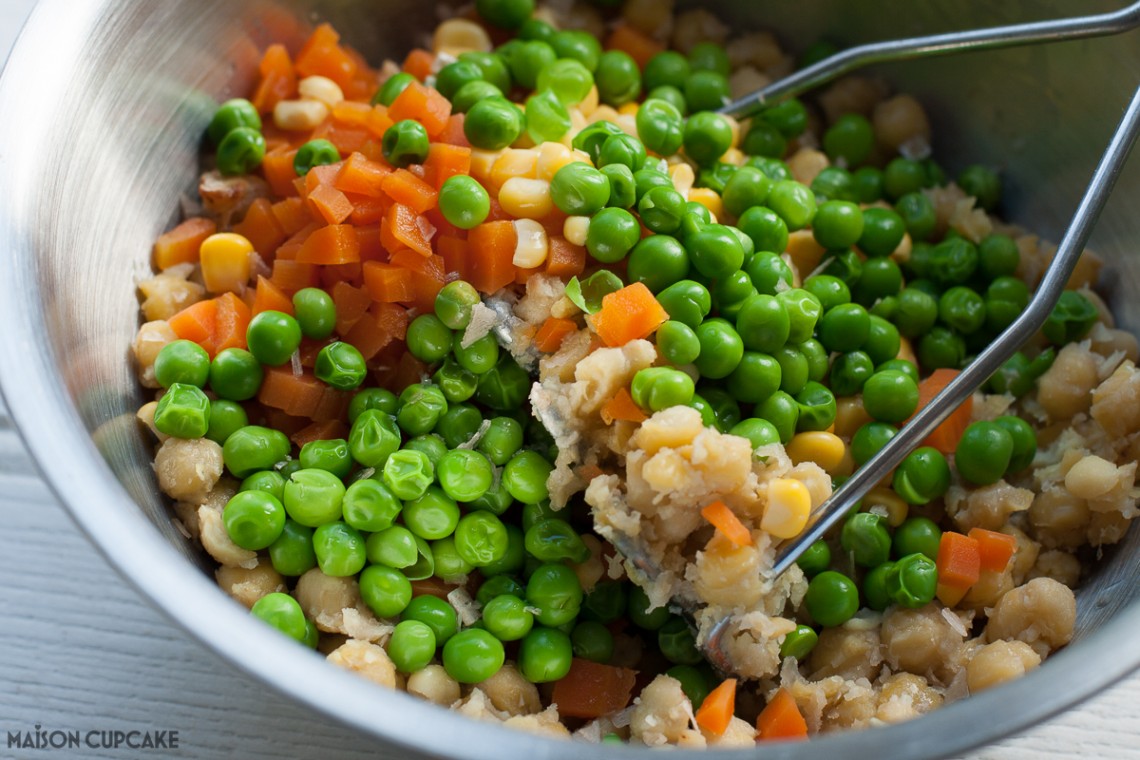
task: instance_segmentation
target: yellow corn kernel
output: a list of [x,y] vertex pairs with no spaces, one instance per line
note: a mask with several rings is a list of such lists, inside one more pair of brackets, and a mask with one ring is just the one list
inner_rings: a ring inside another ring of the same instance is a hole
[[819,265],[825,252],[824,248],[818,244],[810,230],[797,230],[789,234],[787,252],[795,269],[805,277],[816,269]]
[[724,209],[721,197],[714,190],[707,188],[692,188],[688,194],[688,200],[697,202],[706,207],[715,217],[720,218],[724,216]]
[[737,166],[742,166],[748,158],[739,148],[731,147],[720,160],[725,163],[731,164]]
[[432,41],[432,46],[435,53],[441,53],[456,57],[461,53],[473,51],[488,52],[492,51],[492,41],[483,27],[469,20],[460,18],[453,18],[445,21],[436,28]]
[[586,114],[588,119],[591,123],[604,120],[617,123],[619,116],[618,112],[610,106],[606,105],[599,105],[591,112]]
[[591,166],[593,166],[593,162],[589,154],[582,150],[578,149],[572,150],[573,161],[586,163]]
[[761,529],[780,539],[787,539],[795,537],[806,527],[811,511],[811,497],[807,487],[803,482],[790,478],[777,478],[768,483],[768,499],[760,525]]
[[619,113],[613,120],[625,133],[633,137],[638,137],[638,132],[636,124],[636,118],[634,115]]
[[635,102],[630,102],[623,105],[618,108],[618,113],[622,115],[627,115],[636,116],[639,110],[639,105]]
[[243,236],[235,233],[216,233],[203,240],[199,250],[202,275],[205,288],[212,293],[234,292],[239,294],[249,281],[251,274],[251,264],[250,255],[255,250],[249,240]]
[[723,117],[728,123],[730,127],[732,136],[731,142],[730,144],[731,148],[739,148],[742,142],[743,135],[741,125],[741,123],[733,117],[725,115]]
[[566,145],[558,142],[548,141],[538,147],[538,155],[535,170],[535,178],[550,182],[556,172],[564,166],[574,161],[572,150]]
[[488,180],[490,185],[488,189],[497,192],[507,180],[517,177],[531,179],[536,178],[536,169],[538,154],[537,150],[508,148],[503,150],[491,168]]
[[847,448],[842,439],[838,436],[832,433],[821,431],[796,433],[786,447],[786,452],[794,464],[811,461],[815,463],[826,472],[833,475],[842,463]]
[[471,149],[471,160],[470,175],[482,183],[486,184],[490,180],[492,168],[501,155],[501,151],[492,151],[477,149]]
[[673,183],[675,189],[683,196],[687,197],[695,182],[695,174],[692,168],[689,164],[681,162],[671,165],[667,171]]
[[579,108],[570,108],[569,112],[571,124],[570,129],[560,138],[559,142],[571,149],[573,140],[581,130],[588,126],[588,119]]
[[569,216],[565,221],[563,227],[563,236],[569,243],[579,246],[584,246],[586,242],[590,221],[590,217],[584,216]]
[[859,428],[872,420],[863,405],[861,396],[850,396],[836,398],[836,416],[834,424],[836,434],[842,438],[851,439]]
[[513,222],[517,238],[516,248],[513,258],[513,264],[518,267],[526,269],[532,269],[542,265],[546,260],[549,248],[548,239],[545,229],[542,225],[531,219],[518,219]]
[[578,104],[578,108],[581,112],[588,120],[593,121],[590,118],[594,112],[599,106],[599,93],[595,84],[590,90],[582,101]]
[[863,511],[872,511],[885,514],[888,524],[893,527],[899,526],[906,520],[909,510],[908,504],[891,489],[880,486],[870,490],[863,498]]
[[274,124],[280,129],[288,131],[305,131],[314,129],[322,123],[329,114],[329,107],[319,100],[285,100],[277,103],[273,111]]
[[905,360],[917,365],[917,360],[911,343],[907,337],[900,337],[900,347],[896,358]]
[[548,215],[553,209],[549,181],[519,177],[512,177],[502,184],[498,197],[499,203],[506,212],[514,217],[532,220],[541,219]]
[[900,265],[906,264],[910,260],[913,249],[913,242],[908,232],[904,236],[894,251],[890,254],[890,258]]
[[301,79],[298,84],[298,91],[302,100],[316,100],[331,108],[345,99],[341,88],[332,80],[326,77],[314,75]]

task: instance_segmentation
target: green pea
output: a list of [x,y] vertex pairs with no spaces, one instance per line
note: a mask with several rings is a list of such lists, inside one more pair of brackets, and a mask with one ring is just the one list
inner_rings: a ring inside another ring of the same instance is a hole
[[775,427],[779,434],[780,442],[785,444],[789,442],[796,432],[800,411],[800,406],[794,397],[781,390],[773,393],[766,399],[758,405],[754,413],[756,417],[768,421]]
[[975,164],[964,168],[957,177],[957,184],[969,195],[975,198],[979,207],[987,211],[993,211],[1000,201],[1002,188],[1000,179],[997,173],[987,167]]
[[[485,577],[497,576],[523,572],[527,562],[524,534],[518,526],[511,524],[504,524],[507,535],[507,544],[505,553],[497,559],[480,567],[481,574]],[[471,504],[467,504],[468,508],[474,508]]]
[[[647,88],[646,100],[663,101],[673,106],[682,117],[688,115],[689,111],[688,103],[682,90],[682,88],[669,85],[663,85],[651,89]],[[683,121],[677,124],[683,135]]]
[[560,519],[551,518],[538,521],[527,529],[524,537],[526,550],[530,555],[543,562],[555,562],[566,560],[576,563],[585,562],[590,556],[590,550],[568,523]]
[[442,67],[436,75],[435,88],[445,97],[449,100],[454,100],[454,96],[465,84],[478,81],[483,81],[483,73],[481,68],[473,62],[457,60]]
[[722,161],[717,161],[709,166],[701,168],[698,173],[696,181],[696,186],[710,189],[722,195],[730,179],[738,172],[739,168],[734,164]]
[[570,637],[561,630],[540,626],[535,628],[523,638],[518,655],[519,667],[524,677],[533,683],[545,683],[560,680],[569,672],[572,663],[573,649]]
[[836,401],[832,391],[822,384],[810,380],[795,397],[799,410],[797,430],[802,431],[816,431],[825,430],[833,424],[836,416]]
[[810,189],[792,180],[783,180],[774,182],[767,198],[766,205],[778,216],[784,221],[788,230],[798,230],[804,228],[812,222],[816,213],[816,205],[814,197]]
[[634,400],[640,407],[656,412],[676,405],[687,405],[691,400],[695,389],[693,381],[688,375],[681,371],[665,367],[653,367],[638,371],[633,377],[631,391]]
[[506,411],[517,410],[524,403],[531,388],[530,376],[508,355],[503,356],[491,369],[481,375],[475,397],[476,401],[496,411]]
[[744,346],[742,339],[730,323],[722,319],[710,319],[700,324],[695,331],[700,343],[700,351],[695,363],[702,377],[716,379],[727,377],[739,364],[743,356]]
[[901,290],[903,279],[899,265],[889,258],[872,258],[863,263],[862,272],[855,289],[855,299],[863,305],[873,304],[878,300],[897,295]]
[[859,350],[867,340],[870,330],[870,317],[865,308],[857,304],[842,304],[832,308],[824,314],[819,323],[819,338],[822,344],[831,351],[847,352]]
[[1005,427],[994,422],[978,421],[970,424],[962,434],[955,451],[955,464],[959,474],[966,480],[976,485],[982,486],[994,483],[1001,479],[1009,468],[1014,448],[1014,438]]
[[803,282],[803,289],[815,296],[820,303],[823,310],[828,311],[836,306],[851,303],[851,292],[846,282],[836,276],[825,274],[817,274],[809,277]]
[[[686,212],[686,202],[684,197],[672,187],[661,186],[652,188],[646,191],[638,203],[638,212],[644,225],[651,231],[666,236],[674,234],[680,229],[682,218]],[[651,236],[641,242],[652,240],[657,236]],[[685,262],[687,271],[687,256]]]
[[435,635],[430,626],[417,620],[405,620],[396,625],[387,643],[387,650],[389,657],[400,672],[410,674],[421,670],[431,663],[437,648]]
[[319,288],[305,288],[295,293],[292,299],[294,305],[295,317],[304,336],[315,339],[326,339],[335,331],[337,317],[335,304],[329,294]]
[[513,498],[525,504],[535,504],[548,498],[549,494],[547,490],[546,481],[553,469],[552,465],[538,453],[533,451],[521,451],[511,458],[505,466],[502,475],[502,484]]
[[534,623],[533,613],[528,609],[525,601],[513,594],[503,594],[494,597],[487,602],[483,610],[483,621],[488,631],[501,641],[515,641],[523,638],[532,630]]
[[684,123],[681,111],[672,103],[662,99],[651,98],[642,103],[636,116],[636,125],[639,136],[646,148],[662,156],[673,156],[682,146],[684,138]]
[[537,143],[558,140],[569,131],[571,124],[569,112],[556,93],[548,90],[532,96],[526,100],[526,133]]
[[825,248],[832,249],[847,248],[857,243],[863,233],[864,225],[862,212],[857,204],[839,200],[829,200],[819,205],[812,223],[813,235],[818,243]]
[[328,439],[311,441],[302,446],[299,457],[302,468],[309,468],[322,469],[332,473],[342,479],[346,478],[352,470],[353,462],[346,439]]
[[[876,167],[864,166],[855,171],[852,176],[855,198],[860,204],[870,204],[882,200],[885,194],[884,185],[884,172]],[[867,220],[865,215],[865,232],[866,230]]]
[[438,200],[440,211],[448,222],[461,229],[470,229],[482,223],[490,213],[490,201],[488,193],[478,181],[466,175],[457,175],[448,178],[441,187]]
[[680,53],[669,49],[656,54],[646,62],[643,75],[645,87],[651,89],[663,86],[683,87],[686,79],[691,72],[690,62]]
[[848,166],[857,165],[866,160],[874,146],[874,136],[871,124],[867,118],[858,114],[851,113],[840,116],[825,133],[823,139],[824,150],[832,160],[842,159]]
[[415,536],[407,528],[397,525],[392,525],[368,536],[365,545],[367,561],[372,564],[377,564],[401,570],[413,566],[418,558],[418,549]]
[[688,251],[691,263],[702,276],[709,278],[717,278],[724,277],[740,269],[744,262],[744,250],[737,236],[728,227],[718,224],[709,224],[685,238],[685,246]]
[[618,208],[606,208],[595,214],[591,219],[587,233],[586,247],[591,256],[598,261],[605,263],[615,263],[624,259],[640,240],[640,227],[635,217],[626,210]]
[[380,531],[390,527],[402,509],[402,505],[395,493],[377,479],[361,479],[348,486],[342,499],[342,512],[344,521],[349,525],[361,531]]
[[[654,293],[659,293],[670,286],[685,279],[689,273],[690,267],[689,256],[684,247],[676,239],[665,234],[658,234],[645,237],[636,244],[630,254],[627,269],[627,276],[630,282],[642,282]],[[645,198],[649,198],[652,193],[647,193]]]
[[894,569],[895,563],[888,561],[868,570],[863,579],[862,585],[863,597],[867,607],[878,612],[884,611],[893,602],[886,586],[886,579],[889,573]]
[[[781,291],[790,288],[792,284],[792,272],[790,267],[779,255],[760,249],[748,261],[745,266],[745,270],[752,284],[761,295],[777,295]],[[745,213],[745,218],[759,209],[754,208]],[[786,228],[782,234],[787,237]]]
[[211,143],[218,146],[230,132],[240,127],[245,127],[257,131],[262,130],[262,123],[257,109],[248,100],[239,98],[229,100],[222,104],[214,114],[207,128],[207,135]]
[[576,624],[570,634],[572,646],[575,657],[601,663],[608,663],[614,652],[614,641],[613,636],[605,626],[595,621],[585,621]]
[[782,369],[777,360],[768,354],[752,351],[745,351],[738,365],[727,378],[727,390],[737,400],[747,403],[760,403],[780,389],[782,380]]
[[657,294],[657,300],[666,311],[672,319],[680,322],[695,330],[703,321],[711,310],[711,295],[705,286],[692,280],[682,280],[667,287]]
[[416,81],[415,77],[410,74],[403,72],[398,72],[387,79],[371,100],[373,105],[380,104],[388,106],[412,83]]
[[244,478],[258,471],[271,469],[278,463],[287,459],[292,445],[288,438],[279,431],[264,427],[250,425],[239,429],[230,435],[223,446],[223,459],[226,467],[235,477]]
[[175,383],[203,388],[209,378],[210,362],[209,354],[198,344],[188,340],[177,340],[163,346],[154,361],[154,373],[156,381],[164,388],[168,388]]
[[381,145],[383,154],[388,163],[397,167],[405,167],[412,164],[422,164],[427,157],[430,143],[426,130],[423,125],[414,120],[407,119],[397,122],[386,130],[383,136]]
[[726,211],[734,217],[739,217],[749,209],[760,206],[766,201],[773,183],[765,174],[758,169],[752,167],[744,166],[737,170],[726,184],[722,194]]
[[640,170],[645,165],[647,158],[647,153],[645,145],[635,137],[623,133],[608,136],[603,142],[599,152],[597,165],[600,169],[610,165],[624,165],[632,172]]
[[965,358],[965,345],[961,337],[951,330],[941,326],[935,326],[922,336],[918,348],[918,357],[920,366],[926,371],[930,371],[940,368],[957,368],[961,366]]
[[314,376],[332,387],[342,391],[353,390],[361,384],[367,375],[367,367],[361,352],[349,343],[336,341],[322,348],[318,354],[314,369]]
[[865,383],[863,389],[864,406],[868,414],[875,420],[893,423],[899,423],[910,417],[917,408],[919,397],[918,387],[912,378],[902,372],[888,370],[874,373]]
[[563,58],[544,66],[539,73],[536,84],[537,91],[551,91],[565,107],[575,106],[588,95],[594,84],[594,78],[590,71],[578,60]]
[[401,570],[409,581],[424,580],[433,576],[436,572],[434,556],[430,546],[423,538],[415,535],[415,540],[417,552],[417,558],[414,564]]
[[156,429],[169,436],[185,439],[192,439],[204,437],[209,429],[210,409],[210,400],[198,386],[179,383],[173,383],[159,401],[154,414],[154,424]]
[[446,582],[461,584],[465,582],[469,574],[476,568],[458,551],[455,536],[448,536],[431,542],[431,547],[435,564],[435,574]]
[[610,624],[625,616],[627,604],[627,596],[626,585],[619,581],[602,580],[585,596],[581,608],[581,619]]
[[434,480],[434,468],[429,458],[421,451],[401,449],[388,457],[383,467],[382,476],[384,484],[399,498],[405,501],[417,499],[423,495]]
[[284,529],[286,518],[285,509],[279,500],[273,495],[265,491],[257,490],[247,490],[239,492],[229,499],[223,511],[223,520],[226,531],[235,544],[242,548],[255,551],[267,548],[279,538]]
[[1009,393],[1018,399],[1033,389],[1036,379],[1051,367],[1056,354],[1054,348],[1050,347],[1031,360],[1020,352],[1016,352],[1010,359],[1003,363],[997,372],[988,381],[989,389],[996,393]]
[[[431,433],[417,436],[410,439],[404,443],[403,448],[421,452],[427,456],[433,467],[437,466],[439,461],[449,450],[448,445],[438,433]],[[459,405],[469,407],[471,405]]]
[[897,561],[887,573],[885,579],[885,585],[888,596],[898,605],[912,609],[924,606],[932,601],[937,589],[937,570],[935,561],[924,555],[915,553],[905,556]]
[[898,430],[895,426],[882,422],[872,421],[861,426],[852,437],[851,446],[851,453],[856,465],[860,466],[870,459],[892,438],[897,434]]
[[779,158],[787,152],[787,141],[777,128],[761,118],[754,118],[749,130],[745,135],[742,141],[741,148],[747,155]]
[[810,185],[811,192],[821,201],[829,200],[851,202],[856,199],[856,188],[853,175],[845,169],[837,166],[829,166],[820,171],[812,181]]
[[804,598],[805,607],[815,622],[826,627],[835,627],[847,622],[859,609],[859,595],[857,585],[848,577],[835,571],[828,570],[816,575],[811,581]]
[[581,62],[592,72],[597,69],[602,51],[600,42],[590,33],[579,30],[563,30],[555,33],[549,40],[559,58],[572,58]]
[[246,126],[240,126],[230,130],[218,145],[216,153],[216,163],[219,171],[226,176],[236,176],[248,174],[260,166],[266,152],[266,142],[260,131]]
[[633,207],[637,201],[636,184],[633,174],[627,166],[615,163],[604,166],[600,171],[605,176],[610,188],[609,200],[607,202],[608,207],[623,209],[628,209]]
[[605,207],[609,199],[610,185],[604,174],[583,162],[574,162],[564,166],[555,173],[551,181],[551,196],[554,203],[560,210],[569,215],[593,215]]
[[524,119],[522,111],[512,103],[504,98],[490,98],[477,102],[468,110],[464,123],[464,134],[473,147],[488,150],[501,150],[517,140],[524,128]]
[[531,17],[535,9],[535,0],[476,0],[475,7],[480,16],[492,25],[509,30],[518,29]]
[[572,569],[566,565],[547,563],[539,566],[529,578],[526,589],[526,600],[539,610],[535,615],[536,620],[543,626],[560,626],[573,620],[577,615],[581,605],[583,594],[577,577]]
[[951,476],[949,467],[943,455],[936,449],[929,447],[922,447],[910,453],[895,471],[892,488],[909,504],[922,505],[942,497],[949,488]]
[[282,575],[292,577],[299,576],[316,566],[317,562],[312,543],[313,530],[292,520],[286,518],[281,532],[275,541],[267,547],[272,567]]
[[780,367],[781,371],[780,389],[792,395],[799,393],[810,379],[811,368],[808,358],[798,347],[785,346],[776,350],[772,355]]
[[862,277],[863,264],[858,255],[851,249],[831,251],[827,254],[820,269],[821,273],[836,277],[842,280],[852,289],[857,288]]
[[934,324],[938,315],[938,303],[936,299],[924,292],[912,287],[908,287],[900,291],[898,298],[898,310],[895,317],[895,322],[901,335],[909,338],[913,338],[926,334]]
[[910,159],[900,157],[891,160],[887,165],[884,172],[884,189],[887,196],[893,200],[897,200],[905,195],[918,192],[924,187],[926,178],[925,170],[920,162]]
[[979,257],[979,268],[983,276],[988,280],[994,280],[1000,277],[1011,276],[1015,274],[1020,262],[1020,253],[1016,244],[1009,236],[998,234],[992,234],[983,239],[978,247]]
[[600,55],[595,73],[595,81],[601,102],[616,107],[636,100],[641,93],[641,74],[638,65],[626,52],[611,50]]
[[937,559],[942,532],[934,521],[924,517],[918,516],[906,519],[895,531],[892,541],[892,552],[897,559],[914,553],[922,554],[933,560]]
[[267,310],[254,316],[247,329],[247,342],[250,352],[261,364],[269,366],[279,366],[285,364],[299,347],[302,335],[299,325],[293,316],[272,310]]
[[773,424],[766,420],[757,418],[748,418],[740,421],[729,430],[730,434],[739,436],[748,439],[754,451],[760,447],[780,442],[780,433]]
[[298,602],[287,594],[279,592],[272,592],[259,599],[251,608],[251,614],[267,623],[282,633],[300,642],[307,642],[309,632],[309,625]]
[[981,296],[969,287],[961,286],[954,286],[943,293],[939,301],[939,316],[942,322],[962,333],[967,335],[977,331],[982,327],[985,321],[985,305]]
[[389,390],[378,388],[365,388],[354,393],[349,405],[348,418],[350,424],[355,422],[362,412],[368,409],[377,409],[393,416],[398,409],[398,398]]
[[858,248],[870,257],[884,257],[890,255],[900,244],[906,232],[906,226],[901,216],[893,210],[876,207],[870,207],[862,211],[863,221],[863,230],[857,241]]
[[327,471],[316,469],[301,469],[291,474],[285,485],[283,504],[288,516],[301,525],[314,528],[340,520],[342,516],[342,505],[346,490],[340,479]]
[[634,585],[629,588],[628,601],[628,615],[631,622],[638,627],[647,631],[657,631],[672,618],[672,613],[664,606],[650,607],[651,603],[647,595],[641,587]]
[[933,233],[937,220],[932,203],[926,196],[919,192],[908,192],[897,199],[895,210],[903,220],[909,234],[914,241],[924,241]]
[[1077,291],[1067,290],[1062,293],[1042,328],[1043,335],[1054,345],[1059,346],[1083,339],[1097,322],[1099,315],[1091,301]]
[[703,111],[694,114],[689,118],[684,128],[683,143],[686,154],[700,165],[707,165],[713,163],[726,153],[732,142],[732,129],[723,116],[712,112]]
[[831,555],[830,548],[825,540],[819,539],[811,544],[797,560],[797,564],[803,572],[806,577],[811,578],[828,569],[831,562]]
[[1017,473],[1029,467],[1032,463],[1037,451],[1037,445],[1036,434],[1030,424],[1021,418],[1013,416],[1000,416],[993,421],[1009,433],[1013,441],[1013,447],[1007,473]]
[[674,615],[657,632],[658,646],[665,658],[674,664],[689,665],[695,665],[703,661],[703,656],[697,648],[695,637],[688,624],[682,617]]
[[780,646],[780,656],[784,658],[793,657],[800,661],[804,660],[811,652],[818,642],[818,635],[810,626],[798,625],[794,630],[786,634]]
[[401,439],[400,433],[392,417],[380,409],[375,408],[362,411],[352,425],[349,437],[349,447],[354,459],[363,467],[381,468],[389,456],[399,448]]
[[832,365],[829,384],[832,390],[837,396],[852,396],[861,392],[864,384],[875,373],[875,366],[870,357],[864,351],[854,351],[838,355]]
[[685,97],[690,109],[694,112],[712,112],[725,106],[731,99],[731,91],[726,77],[718,72],[706,71],[693,71],[686,79],[683,89]]
[[1020,279],[1010,276],[1000,276],[993,280],[987,288],[985,296],[985,328],[994,333],[1002,331],[1016,320],[1029,304],[1029,287]]
[[[454,608],[447,602],[435,596],[425,594],[412,598],[406,602],[402,609],[392,614],[399,614],[402,620],[415,620],[430,626],[438,644],[443,644],[458,632],[458,617]],[[371,569],[366,567],[365,574],[369,573]],[[362,591],[364,578],[361,578]]]
[[466,114],[477,103],[486,99],[504,97],[503,91],[495,85],[487,81],[481,80],[475,80],[463,84],[455,93],[452,98],[452,112]]
[[313,535],[313,544],[319,567],[324,574],[333,577],[346,577],[355,575],[363,569],[367,560],[364,538],[358,531],[342,522],[332,522],[316,528]]

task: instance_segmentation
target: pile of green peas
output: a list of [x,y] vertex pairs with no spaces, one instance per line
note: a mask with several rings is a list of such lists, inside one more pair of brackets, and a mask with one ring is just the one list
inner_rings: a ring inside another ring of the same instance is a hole
[[215,160],[218,169],[224,176],[238,176],[250,173],[260,166],[266,152],[266,142],[261,132],[262,121],[256,108],[249,100],[238,98],[226,101],[215,112],[207,128],[207,138],[216,150]]

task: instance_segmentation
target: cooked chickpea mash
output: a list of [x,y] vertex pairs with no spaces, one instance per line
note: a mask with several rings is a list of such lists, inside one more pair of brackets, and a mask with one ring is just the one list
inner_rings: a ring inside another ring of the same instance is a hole
[[[133,347],[140,384],[155,396],[137,414],[157,443],[153,469],[180,528],[216,562],[219,586],[264,622],[365,678],[485,721],[590,742],[722,747],[900,722],[1027,673],[1073,637],[1076,588],[1102,548],[1121,540],[1135,514],[1140,397],[1137,338],[1119,329],[1095,289],[1102,262],[1088,251],[1042,332],[855,507],[845,523],[779,578],[764,580],[779,546],[807,529],[813,511],[1024,308],[1055,247],[1000,217],[1001,177],[979,164],[949,176],[931,154],[932,127],[920,102],[871,77],[847,76],[805,100],[785,100],[742,122],[714,112],[724,104],[834,50],[822,41],[795,59],[770,32],[735,33],[703,8],[675,13],[670,0],[538,5],[532,0],[483,0],[452,9],[404,60],[373,68],[324,24],[301,45],[266,48],[252,91],[220,105],[206,131],[207,167],[183,221],[155,242],[154,276],[140,283],[143,320]],[[715,672],[702,651],[717,622],[728,621],[716,647],[732,672]]]

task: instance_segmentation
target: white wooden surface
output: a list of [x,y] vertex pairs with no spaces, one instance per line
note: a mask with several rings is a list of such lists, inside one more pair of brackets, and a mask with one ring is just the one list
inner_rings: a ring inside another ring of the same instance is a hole
[[[368,740],[265,689],[210,653],[150,607],[94,550],[37,476],[0,405],[0,758],[52,755],[59,757],[133,757],[141,750],[9,750],[7,732],[43,730],[177,730],[180,750],[151,756],[214,758],[289,758],[293,757],[394,758],[407,755]],[[1022,735],[970,755],[971,760],[1021,760],[1081,756],[1097,758],[1140,758],[1140,722],[1135,718],[1140,697],[1140,674],[1092,701]],[[4,58],[34,0],[0,0],[0,59]]]

